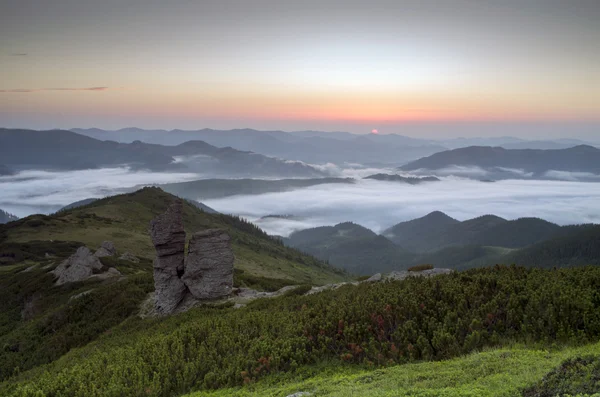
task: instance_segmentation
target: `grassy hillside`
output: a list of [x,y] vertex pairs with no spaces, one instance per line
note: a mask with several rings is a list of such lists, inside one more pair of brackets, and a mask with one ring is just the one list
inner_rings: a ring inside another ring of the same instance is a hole
[[591,371],[584,366],[582,373],[565,373],[564,368],[577,369],[572,363],[590,363],[590,357],[600,357],[600,342],[573,348],[555,349],[526,348],[521,346],[485,351],[446,361],[409,364],[380,369],[371,369],[346,366],[327,366],[307,368],[302,376],[291,378],[283,376],[273,376],[243,388],[230,388],[213,392],[198,392],[190,394],[186,397],[280,397],[303,391],[322,397],[379,397],[383,396],[406,397],[506,397],[510,396],[539,397],[555,397],[557,392],[563,392],[573,396],[591,395],[599,389],[593,378],[599,375],[598,369],[589,377]]
[[460,362],[439,364],[419,364],[424,372],[416,379],[409,375],[419,373],[412,367],[393,367],[400,364],[427,361],[442,361],[491,347],[511,346],[515,343],[531,343],[549,348],[555,344],[575,345],[592,343],[600,337],[600,303],[596,297],[600,284],[600,268],[588,267],[559,270],[546,270],[499,266],[430,278],[412,278],[402,281],[349,286],[308,296],[289,296],[252,302],[245,308],[198,308],[184,314],[158,319],[131,318],[82,348],[73,350],[51,364],[20,373],[0,385],[0,394],[20,396],[53,395],[72,396],[118,395],[157,396],[178,395],[196,391],[247,385],[246,393],[261,385],[280,387],[275,395],[291,386],[290,382],[311,374],[311,368],[327,367],[356,374],[359,369],[392,367],[382,371],[392,374],[391,378],[366,376],[362,385],[336,378],[334,383],[316,379],[326,392],[370,390],[368,385],[387,387],[437,387],[441,391],[458,385],[465,391],[470,386],[502,386],[516,370],[512,365],[533,365],[532,374],[515,376],[515,383],[504,384],[518,387],[531,385],[565,357],[543,358],[546,366],[538,366],[539,352],[525,355],[492,354],[490,363],[471,357],[462,362],[469,366],[460,373]]
[[[154,253],[147,230],[151,218],[165,210],[174,197],[156,188],[147,188],[134,193],[98,200],[86,206],[65,210],[51,216],[32,216],[0,227],[0,347],[0,380],[34,367],[54,361],[73,348],[85,345],[138,313],[141,303],[154,288],[152,274],[152,261]],[[322,284],[347,280],[346,274],[302,253],[286,247],[254,226],[238,218],[217,214],[207,214],[186,201],[184,205],[185,226],[188,233],[211,227],[227,228],[232,237],[235,259],[234,285],[264,290],[275,290],[290,284]],[[120,252],[130,251],[142,260],[138,263],[112,258],[101,258],[105,266],[115,267],[125,276],[103,282],[90,280],[58,287],[54,286],[54,278],[49,272],[83,244],[95,249],[105,240],[113,240]]]
[[[54,240],[79,242],[92,248],[96,248],[105,240],[112,240],[120,252],[128,251],[141,258],[152,259],[155,253],[148,234],[149,223],[155,216],[165,211],[173,196],[157,188],[146,188],[133,193],[105,198],[85,206],[63,211],[51,216],[34,215],[0,227],[0,257],[8,255],[3,250],[15,249],[15,244]],[[188,237],[194,232],[209,228],[225,228],[230,232],[236,259],[235,268],[255,276],[286,280],[295,283],[324,284],[343,280],[347,277],[339,271],[311,257],[284,246],[277,240],[271,238],[255,226],[237,218],[220,214],[209,214],[186,202],[184,206],[184,222]]]

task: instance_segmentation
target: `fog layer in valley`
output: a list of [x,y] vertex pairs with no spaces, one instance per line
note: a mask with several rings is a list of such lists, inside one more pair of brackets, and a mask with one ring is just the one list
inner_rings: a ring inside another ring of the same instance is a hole
[[0,208],[13,214],[22,217],[35,213],[42,213],[46,214],[54,212],[66,205],[77,201],[89,198],[98,198],[122,192],[122,189],[129,188],[141,184],[153,184],[193,180],[200,177],[195,173],[175,173],[140,171],[134,172],[127,168],[105,168],[101,169],[59,172],[39,171],[24,171],[12,176],[0,177]]
[[[359,179],[367,175],[378,172],[392,172],[386,169],[364,168],[357,164],[341,168],[331,165],[326,167],[331,174],[357,178],[355,184],[326,184],[284,192],[255,195],[242,195],[202,201],[217,211],[241,215],[256,223],[269,233],[285,236],[296,230],[348,221],[353,221],[378,232],[399,222],[423,216],[435,210],[440,210],[457,219],[463,220],[486,214],[494,214],[509,219],[524,217],[539,217],[559,224],[600,223],[600,183],[571,181],[531,180],[506,180],[489,183],[452,176],[442,177],[442,181],[412,185],[401,183]],[[192,173],[174,173],[141,171],[135,172],[127,168],[107,168],[103,169],[61,172],[26,171],[13,176],[0,177],[0,208],[21,217],[36,213],[52,213],[66,205],[84,199],[121,193],[134,186],[198,180],[209,176]],[[469,173],[485,179],[485,172],[477,173],[473,170]],[[561,176],[566,179],[578,177],[570,174]],[[278,217],[263,217],[276,214]]]
[[[354,184],[321,185],[299,190],[250,196],[235,196],[203,202],[219,212],[238,214],[255,222],[268,233],[285,236],[295,230],[347,221],[353,221],[378,232],[399,222],[421,217],[435,210],[440,210],[457,219],[463,220],[486,214],[493,214],[509,219],[524,217],[539,217],[559,224],[600,223],[600,183],[556,181],[508,180],[491,183],[455,178],[446,178],[440,182],[426,183],[414,186],[401,183],[359,180]],[[286,217],[272,217],[262,218],[266,215],[286,215]]]

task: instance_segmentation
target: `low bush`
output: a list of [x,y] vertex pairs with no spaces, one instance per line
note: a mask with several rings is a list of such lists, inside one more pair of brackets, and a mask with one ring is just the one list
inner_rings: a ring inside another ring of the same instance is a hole
[[412,277],[405,280],[345,286],[318,294],[258,300],[241,309],[196,309],[188,313],[159,320],[140,320],[136,328],[126,329],[111,338],[102,338],[92,348],[68,355],[51,366],[26,377],[25,383],[19,383],[18,378],[0,387],[0,394],[22,396],[46,395],[89,396],[108,390],[113,395],[137,395],[160,396],[177,395],[196,390],[248,384],[268,374],[295,371],[299,366],[334,360],[370,366],[382,366],[411,361],[447,359],[486,347],[516,342],[557,343],[585,343],[600,337],[600,268],[592,267],[550,270],[498,266],[429,278]]
[[430,270],[434,268],[434,266],[430,264],[423,264],[414,266],[408,268],[408,271],[414,272],[418,272],[428,270]]

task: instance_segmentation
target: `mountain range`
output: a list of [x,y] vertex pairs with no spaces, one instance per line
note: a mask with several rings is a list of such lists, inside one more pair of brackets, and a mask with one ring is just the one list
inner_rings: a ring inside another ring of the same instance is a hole
[[0,129],[0,156],[4,164],[14,169],[44,168],[70,170],[86,169],[111,166],[127,165],[137,169],[195,171],[217,176],[239,177],[244,176],[283,177],[315,177],[324,175],[321,171],[300,162],[292,162],[269,157],[251,152],[237,150],[230,147],[219,148],[202,141],[190,141],[174,146],[167,146],[136,141],[126,144],[113,141],[102,141],[70,131],[60,130],[41,131],[8,129]]
[[435,211],[421,218],[400,223],[386,230],[380,235],[360,225],[348,222],[332,226],[312,228],[295,232],[283,240],[285,244],[311,254],[334,265],[359,274],[370,274],[395,270],[404,270],[412,266],[427,263],[437,267],[461,269],[504,263],[544,266],[560,266],[587,263],[600,263],[596,243],[600,248],[600,225],[561,226],[536,218],[524,218],[508,220],[492,215],[487,215],[461,222],[439,211]]
[[300,131],[293,132],[277,131],[262,131],[250,129],[218,130],[211,129],[191,130],[146,130],[138,128],[126,128],[114,131],[94,128],[88,129],[77,128],[72,131],[102,140],[112,140],[125,143],[130,143],[136,140],[152,143],[168,145],[175,145],[191,140],[201,140],[218,147],[229,146],[239,150],[247,150],[271,156],[317,164],[334,163],[338,164],[355,163],[378,165],[400,165],[440,151],[475,145],[482,146],[499,146],[509,149],[562,149],[589,143],[581,140],[569,139],[530,141],[513,137],[433,139],[420,139],[397,134],[373,134],[361,135],[344,132]]
[[598,179],[600,172],[600,149],[586,145],[580,145],[571,148],[546,150],[532,149],[505,149],[501,147],[473,146],[436,153],[432,155],[409,163],[399,168],[404,171],[424,170],[435,173],[436,170],[447,170],[451,167],[476,167],[488,172],[490,177],[501,178],[525,178],[548,179],[560,179],[560,172],[576,173],[579,178],[585,178]]

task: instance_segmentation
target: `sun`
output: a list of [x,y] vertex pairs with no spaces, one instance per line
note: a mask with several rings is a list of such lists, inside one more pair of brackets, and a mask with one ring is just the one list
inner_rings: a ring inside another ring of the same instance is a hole
[[379,133],[377,129],[372,129],[371,132],[373,134],[378,134]]

